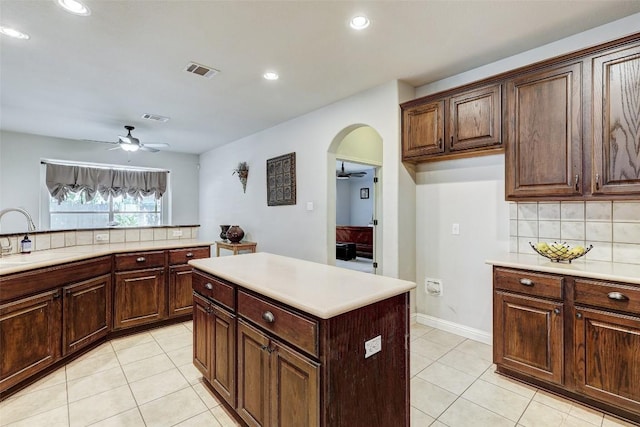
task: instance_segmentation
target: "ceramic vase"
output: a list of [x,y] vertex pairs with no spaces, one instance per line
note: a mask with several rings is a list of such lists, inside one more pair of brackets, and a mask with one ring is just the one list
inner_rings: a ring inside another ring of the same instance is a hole
[[230,227],[230,225],[220,225],[221,230],[220,237],[222,240],[226,241],[227,239],[227,232]]
[[236,243],[240,242],[243,238],[245,234],[243,230],[237,225],[232,225],[227,231],[226,235],[228,240],[232,242],[232,243]]

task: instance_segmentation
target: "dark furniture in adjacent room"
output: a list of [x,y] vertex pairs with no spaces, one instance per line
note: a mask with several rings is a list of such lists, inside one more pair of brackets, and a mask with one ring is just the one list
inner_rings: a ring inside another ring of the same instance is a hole
[[336,226],[336,243],[355,243],[357,256],[372,259],[373,257],[373,227],[365,226]]
[[356,258],[356,243],[336,243],[336,259],[347,261],[351,260]]

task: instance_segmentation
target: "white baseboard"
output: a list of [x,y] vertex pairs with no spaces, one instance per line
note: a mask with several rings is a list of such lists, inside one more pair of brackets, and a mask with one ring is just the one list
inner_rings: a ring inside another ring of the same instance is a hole
[[412,322],[415,317],[415,321],[420,324],[436,328],[441,330],[459,335],[472,340],[481,342],[492,346],[492,334],[488,333],[484,331],[438,318],[420,313],[412,314]]

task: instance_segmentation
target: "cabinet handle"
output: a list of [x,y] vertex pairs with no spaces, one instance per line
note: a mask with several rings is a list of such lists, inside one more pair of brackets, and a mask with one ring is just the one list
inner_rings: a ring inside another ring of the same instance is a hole
[[527,286],[533,286],[534,284],[534,283],[531,279],[525,278],[521,278],[519,282],[520,282],[520,284]]
[[438,143],[438,148],[442,148],[442,138],[439,138]]
[[583,317],[582,313],[578,312],[576,315],[577,318],[580,319]]
[[555,314],[560,314],[560,309],[558,308],[556,308],[553,310]]
[[595,184],[596,190],[599,190],[600,185],[599,182],[599,174],[596,174],[595,177]]
[[574,186],[576,191],[579,191],[579,176],[577,173],[575,176]]
[[213,289],[213,285],[210,283],[206,283],[205,286],[206,289],[211,290]]
[[188,252],[186,255],[187,258],[190,258],[194,256],[192,252]]
[[608,294],[608,298],[613,300],[622,301],[627,301],[629,298],[625,295],[619,292],[611,292],[609,293]]
[[140,263],[142,262],[145,262],[146,260],[146,258],[144,257],[139,257],[135,260]]
[[450,148],[453,149],[454,147],[454,139],[453,134],[450,138]]
[[52,299],[59,299],[61,296],[59,292],[55,292],[52,297],[54,298]]
[[275,317],[272,312],[268,311],[267,311],[262,314],[262,319],[268,323],[274,323],[275,321]]

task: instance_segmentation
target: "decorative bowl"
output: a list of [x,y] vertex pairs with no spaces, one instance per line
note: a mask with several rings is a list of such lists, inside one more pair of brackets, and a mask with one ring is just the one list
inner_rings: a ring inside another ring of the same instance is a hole
[[535,244],[528,242],[534,251],[540,255],[549,259],[553,262],[569,261],[569,262],[582,256],[589,252],[594,247],[590,244],[587,248],[580,246],[574,246],[573,248],[565,242],[561,243],[553,242],[554,243],[539,242]]

